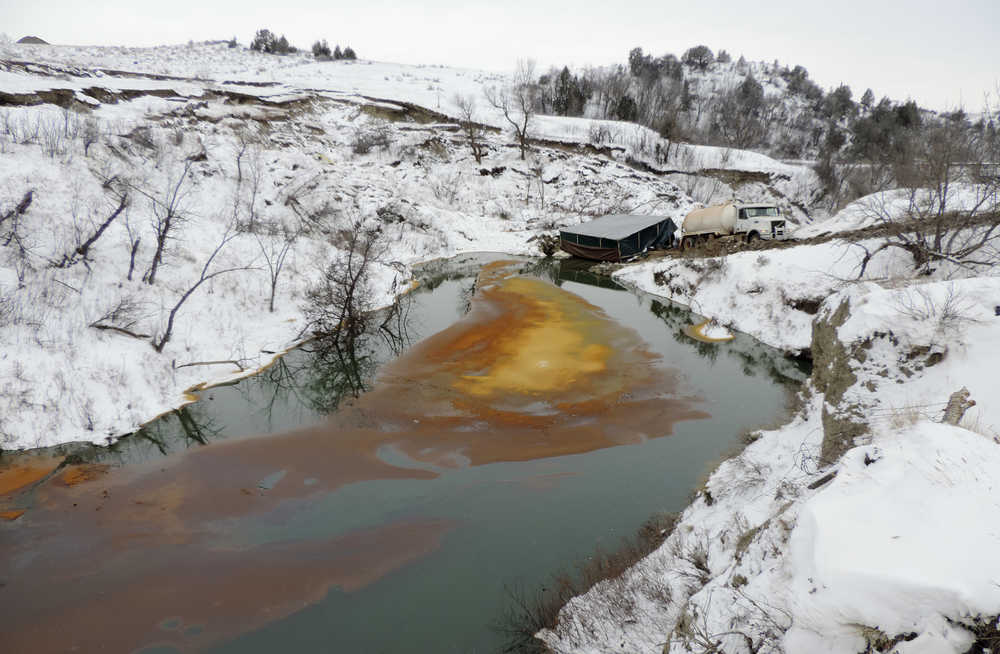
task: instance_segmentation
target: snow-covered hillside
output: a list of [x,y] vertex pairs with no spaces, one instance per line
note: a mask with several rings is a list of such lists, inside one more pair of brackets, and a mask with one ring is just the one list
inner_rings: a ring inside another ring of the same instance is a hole
[[[599,215],[618,212],[667,214],[679,222],[695,201],[721,201],[738,195],[781,202],[793,213],[810,202],[812,173],[753,153],[687,146],[677,147],[677,173],[656,175],[630,165],[657,136],[632,124],[598,121],[621,142],[604,151],[587,154],[591,120],[539,116],[530,133],[539,145],[527,161],[520,160],[510,134],[486,132],[486,157],[477,164],[453,123],[456,93],[482,98],[484,86],[503,83],[503,77],[468,70],[365,62],[318,62],[304,55],[277,57],[215,43],[147,49],[8,45],[0,48],[0,151],[0,216],[9,215],[17,235],[0,250],[1,430],[3,448],[35,447],[76,440],[107,442],[184,401],[186,388],[252,371],[306,335],[302,311],[305,290],[343,246],[343,232],[359,221],[380,228],[389,247],[371,306],[383,305],[407,285],[411,263],[467,251],[537,252],[532,236]],[[154,284],[142,283],[156,255],[157,227],[168,213],[178,216]],[[233,268],[200,284],[177,311],[171,337],[159,354],[150,344],[164,336],[172,310],[202,276]],[[274,313],[268,311],[272,264],[288,243],[287,263],[278,275]],[[499,128],[505,124],[501,115],[481,100],[476,119]],[[755,173],[746,185],[702,172],[707,169]],[[73,253],[100,230],[100,236],[83,255]],[[26,198],[31,201],[21,216],[16,209]]]
[[[963,266],[940,265],[931,277],[913,278],[912,260],[900,251],[882,253],[862,280],[857,280],[860,248],[841,240],[714,259],[682,259],[636,265],[615,274],[621,281],[690,305],[699,312],[789,351],[811,348],[815,372],[803,391],[801,408],[789,425],[751,435],[746,450],[718,467],[663,545],[617,580],[601,583],[563,608],[556,628],[538,634],[554,652],[847,652],[874,651],[908,653],[994,651],[1000,611],[1000,568],[998,562],[1000,504],[995,471],[1000,464],[1000,404],[994,401],[992,377],[1000,356],[994,335],[1000,324],[1000,280],[995,269],[980,270],[980,277]],[[950,395],[965,388],[975,402],[958,425],[941,424]]]

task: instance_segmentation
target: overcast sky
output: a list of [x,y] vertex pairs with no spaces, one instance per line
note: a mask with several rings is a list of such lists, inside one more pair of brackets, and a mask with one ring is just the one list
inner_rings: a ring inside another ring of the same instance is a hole
[[631,47],[640,46],[649,54],[680,53],[701,43],[751,59],[804,65],[819,85],[827,89],[843,82],[851,86],[856,100],[868,88],[899,101],[910,97],[927,107],[941,109],[963,105],[969,112],[981,109],[985,92],[996,91],[1000,78],[1000,0],[831,0],[746,0],[739,2],[716,0],[640,0],[636,2],[519,0],[480,2],[472,0],[429,0],[417,3],[382,0],[284,0],[171,0],[154,3],[143,0],[0,0],[0,31],[15,39],[31,33],[58,44],[155,45],[235,37],[245,45],[260,26],[287,36],[292,44],[308,48],[317,38],[353,47],[362,58],[405,63],[443,64],[494,70],[510,70],[518,57],[531,57],[541,65],[601,65],[624,62]]

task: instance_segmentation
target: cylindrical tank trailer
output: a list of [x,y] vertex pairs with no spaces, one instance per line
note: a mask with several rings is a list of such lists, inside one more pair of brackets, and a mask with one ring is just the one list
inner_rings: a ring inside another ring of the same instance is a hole
[[682,247],[690,247],[717,237],[737,236],[749,242],[759,239],[768,240],[774,239],[781,240],[787,238],[785,223],[777,206],[773,204],[749,204],[732,202],[724,204],[693,210],[686,216],[682,224]]

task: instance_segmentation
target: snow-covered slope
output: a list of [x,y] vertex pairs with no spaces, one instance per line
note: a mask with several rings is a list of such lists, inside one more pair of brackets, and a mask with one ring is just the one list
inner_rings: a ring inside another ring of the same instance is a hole
[[[812,336],[812,347],[822,346],[801,410],[787,426],[758,434],[741,454],[718,467],[662,547],[632,568],[622,579],[601,583],[563,608],[557,628],[538,634],[556,652],[857,652],[967,652],[978,634],[996,633],[1000,604],[999,530],[1000,502],[994,470],[1000,465],[1000,403],[994,402],[993,377],[1000,355],[994,336],[999,324],[1000,280],[997,276],[935,281],[897,279],[880,283],[836,280],[855,263],[849,255],[828,256],[843,244],[832,243],[770,251],[767,256],[795,277],[803,261],[813,261],[816,279],[778,280],[768,265],[744,266],[745,254],[731,256],[724,275],[714,278],[704,271],[688,297],[673,295],[695,307],[710,305],[712,316],[750,331],[792,350],[808,342],[815,329],[809,320],[787,317],[789,301],[805,295],[822,301],[814,312],[823,332]],[[690,261],[637,266],[619,273],[619,278],[659,293],[692,273]],[[965,387],[976,402],[958,426],[939,424],[950,394]],[[842,456],[823,458],[845,421],[865,425]],[[724,288],[738,278],[741,289],[757,288],[763,312],[732,299],[737,291]],[[665,273],[665,286],[652,280],[655,272]],[[957,271],[937,271],[942,278]]]
[[[523,162],[507,133],[486,133],[486,157],[477,164],[454,126],[414,122],[409,102],[445,118],[455,111],[450,99],[458,92],[482,97],[482,87],[503,79],[468,70],[357,62],[316,62],[304,56],[276,57],[214,44],[146,49],[0,46],[0,92],[11,105],[0,110],[0,216],[6,216],[0,250],[0,448],[29,448],[76,440],[107,442],[184,401],[185,388],[253,371],[304,336],[304,292],[343,246],[343,233],[358,221],[381,229],[388,251],[376,272],[377,292],[370,305],[383,305],[406,286],[412,263],[466,251],[537,252],[534,235],[608,213],[660,213],[680,221],[695,201],[670,179],[629,167],[629,144],[605,154],[587,154],[567,146],[539,147]],[[572,144],[586,138],[588,121],[544,117],[535,127],[536,138]],[[156,254],[156,227],[168,211],[177,218],[153,285],[142,283]],[[702,164],[747,166],[790,174],[796,171],[751,153],[728,153],[726,162],[713,161],[709,149]],[[275,312],[269,312],[270,263],[294,233],[276,288]],[[173,309],[202,276],[233,268],[200,284],[176,312],[171,338],[159,353],[150,344],[163,337]],[[128,202],[83,255],[73,254],[114,214],[124,195]],[[502,126],[500,115],[482,110],[482,121]],[[774,199],[783,193],[776,189],[759,191]],[[225,244],[206,269],[206,263],[223,240]],[[30,198],[22,216],[16,208]]]
[[935,216],[939,213],[952,212],[963,212],[965,216],[977,213],[987,213],[989,207],[996,204],[995,191],[976,184],[955,182],[944,190],[945,202],[941,202],[941,189],[893,189],[861,197],[846,206],[834,215],[802,226],[794,232],[793,238],[803,239],[901,222],[913,217]]

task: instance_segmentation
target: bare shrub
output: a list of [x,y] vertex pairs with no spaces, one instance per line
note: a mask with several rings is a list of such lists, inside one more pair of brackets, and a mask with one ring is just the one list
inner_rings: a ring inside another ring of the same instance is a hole
[[12,324],[15,314],[15,309],[13,299],[10,295],[0,295],[0,327],[3,327]]
[[459,110],[460,123],[473,156],[477,164],[481,162],[486,150],[483,140],[485,132],[482,126],[476,122],[476,105],[474,97],[470,95],[455,94],[453,101]]
[[893,294],[893,305],[899,314],[917,322],[934,322],[938,333],[948,332],[978,321],[971,316],[976,304],[974,299],[969,297],[953,284],[949,282],[943,297],[937,297],[926,287],[919,285],[906,287]]
[[53,117],[40,123],[39,132],[39,138],[43,153],[52,158],[66,154],[67,150],[67,137],[62,122],[57,118]]
[[600,146],[612,143],[612,136],[611,131],[606,124],[594,121],[590,125],[588,138],[590,143],[596,146]]
[[100,124],[96,118],[90,117],[85,121],[81,135],[82,140],[84,147],[84,155],[89,157],[89,148],[100,140],[101,134]]
[[704,533],[685,540],[678,539],[672,542],[671,553],[680,565],[672,570],[676,575],[688,581],[695,589],[703,587],[711,580],[707,539]]
[[351,144],[351,149],[354,154],[367,154],[376,148],[383,151],[388,150],[392,145],[391,129],[387,122],[380,120],[376,120],[363,127],[358,127],[355,131]]
[[738,494],[744,494],[762,486],[766,482],[771,470],[767,464],[752,459],[744,453],[730,459],[727,463],[730,471],[730,482],[727,486],[727,492]]
[[663,651],[668,651],[673,643],[681,644],[686,651],[699,654],[732,654],[745,652],[749,654],[770,654],[784,651],[782,645],[783,636],[792,623],[791,616],[786,610],[769,604],[748,594],[744,588],[746,580],[743,576],[743,583],[733,584],[734,588],[723,591],[733,617],[722,629],[714,629],[709,623],[711,604],[715,599],[715,594],[709,595],[708,604],[703,608],[693,603],[689,603],[679,617]]
[[[541,629],[552,629],[557,625],[559,612],[569,600],[588,591],[598,583],[619,580],[619,587],[613,595],[614,606],[608,607],[625,619],[634,619],[635,601],[624,585],[624,573],[660,546],[672,532],[678,520],[678,514],[658,514],[643,523],[634,538],[623,540],[619,549],[609,552],[599,549],[579,565],[575,574],[564,572],[556,574],[540,589],[530,592],[521,587],[505,587],[506,608],[493,627],[507,638],[503,652],[548,652],[534,636]],[[636,588],[652,600],[667,603],[671,601],[669,588],[658,580],[643,578],[637,581]]]
[[432,177],[428,177],[428,186],[436,199],[440,201],[446,206],[450,207],[454,205],[462,188],[460,171],[455,171],[451,173],[438,174]]

